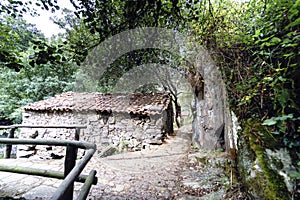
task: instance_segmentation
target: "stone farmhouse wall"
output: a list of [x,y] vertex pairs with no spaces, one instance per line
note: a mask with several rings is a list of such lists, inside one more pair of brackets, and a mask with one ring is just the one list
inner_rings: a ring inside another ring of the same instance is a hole
[[[147,116],[143,115],[132,115],[125,113],[99,113],[90,111],[84,112],[63,112],[59,111],[45,112],[39,112],[27,111],[23,113],[23,120],[22,124],[27,125],[86,125],[87,129],[81,129],[80,134],[80,140],[95,143],[97,146],[98,154],[101,154],[103,150],[112,145],[116,146],[120,150],[135,151],[149,148],[153,145],[158,145],[162,143],[167,134],[171,134],[173,130],[172,127],[172,120],[167,120],[170,113],[165,111],[161,114]],[[20,138],[42,138],[67,140],[74,140],[75,134],[75,129],[59,129],[23,128],[20,134]],[[59,158],[65,155],[65,147],[33,146],[20,146],[18,149],[18,157],[29,157],[33,155],[38,156],[41,158]]]

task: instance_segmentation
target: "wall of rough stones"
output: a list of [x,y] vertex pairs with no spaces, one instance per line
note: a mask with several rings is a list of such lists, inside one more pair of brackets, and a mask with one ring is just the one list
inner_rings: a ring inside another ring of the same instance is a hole
[[218,66],[214,63],[209,54],[207,50],[200,49],[198,55],[195,59],[196,67],[197,70],[201,75],[204,81],[203,88],[203,94],[201,98],[195,96],[194,106],[193,131],[194,129],[193,142],[201,148],[207,149],[211,149],[224,148],[228,151],[230,149],[235,149],[237,145],[236,140],[237,136],[229,107],[227,103],[227,98],[226,87],[220,70]]
[[[163,140],[167,133],[166,126],[166,110],[163,115],[153,115],[149,116],[137,115],[133,115],[121,113],[116,113],[110,114],[106,113],[88,112],[73,113],[69,112],[38,112],[26,111],[23,115],[23,125],[86,125],[87,129],[81,129],[80,136],[80,140],[94,143],[97,145],[98,153],[99,154],[108,146],[113,145],[117,147],[121,150],[135,151],[144,149],[151,148],[151,145],[157,145],[162,144]],[[60,139],[62,140],[69,139],[73,140],[75,136],[75,129],[59,129],[47,128],[43,129],[39,128],[22,128],[20,135],[21,138],[43,138]],[[20,146],[18,149],[18,157],[28,157],[34,155],[41,157],[58,158],[65,155],[64,147],[30,146]]]

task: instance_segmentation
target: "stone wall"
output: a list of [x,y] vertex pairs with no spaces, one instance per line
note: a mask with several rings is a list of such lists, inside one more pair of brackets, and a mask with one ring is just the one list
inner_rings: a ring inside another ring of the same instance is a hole
[[[77,113],[73,112],[38,112],[26,111],[23,115],[23,125],[86,125],[87,129],[81,129],[80,136],[80,140],[95,143],[97,146],[99,155],[107,146],[115,145],[120,150],[134,151],[151,148],[151,145],[157,145],[162,144],[164,137],[169,133],[170,129],[166,121],[167,112],[165,111],[160,115],[153,115],[149,116],[139,115],[133,115],[121,113],[115,113],[111,114],[107,113],[87,112],[83,112]],[[62,140],[69,139],[73,140],[75,135],[75,129],[37,129],[22,128],[20,135],[21,138],[43,138],[60,139]],[[18,157],[27,157],[33,155],[43,156],[55,158],[63,156],[65,152],[63,147],[29,146],[20,146],[18,149]]]
[[[300,171],[292,165],[292,159],[287,149],[281,148],[279,144],[267,150],[267,146],[272,146],[271,144],[274,139],[262,126],[260,122],[243,123],[243,127],[239,127],[238,118],[234,113],[230,111],[227,101],[227,97],[226,86],[222,78],[222,74],[216,65],[211,61],[210,57],[206,51],[202,51],[197,59],[198,66],[195,66],[204,79],[203,98],[195,97],[193,129],[194,131],[194,142],[198,144],[200,148],[209,149],[216,149],[222,144],[224,139],[226,149],[233,163],[232,164],[237,167],[239,184],[242,182],[252,199],[292,199],[292,195],[299,197],[295,194],[297,191],[297,181],[290,176],[290,174]],[[264,137],[257,137],[257,135],[264,135]]]
[[236,148],[236,140],[233,139],[237,137],[233,128],[232,116],[227,103],[227,98],[226,87],[224,81],[223,81],[221,72],[216,64],[212,60],[208,51],[200,48],[198,51],[198,55],[194,59],[198,73],[200,73],[204,81],[202,95],[200,98],[195,96],[194,107],[194,114],[193,129],[194,131],[193,142],[197,144],[200,148],[209,149],[216,149],[220,147],[224,148],[228,151]]

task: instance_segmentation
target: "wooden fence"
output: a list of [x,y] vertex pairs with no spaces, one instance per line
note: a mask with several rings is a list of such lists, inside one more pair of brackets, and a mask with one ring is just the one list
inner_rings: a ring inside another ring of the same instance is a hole
[[[45,145],[66,146],[66,152],[64,166],[64,172],[55,171],[38,169],[24,167],[20,167],[0,166],[0,171],[4,171],[9,172],[25,174],[40,176],[53,178],[64,179],[54,194],[51,199],[53,200],[57,200],[61,199],[66,200],[73,200],[74,184],[75,181],[84,183],[77,199],[80,200],[86,199],[89,192],[92,184],[97,184],[96,170],[91,170],[88,176],[80,174],[95,152],[96,150],[96,145],[91,143],[78,141],[81,129],[86,128],[86,126],[74,125],[55,125],[51,126],[21,125],[13,125],[11,126],[0,126],[0,129],[10,129],[9,133],[7,138],[0,138],[0,144],[6,144],[6,149],[5,153],[4,158],[10,158],[13,143],[15,145],[23,144],[21,145]],[[18,128],[58,128],[75,129],[75,133],[74,137],[75,141],[65,140],[43,139],[18,139],[14,138],[15,130]],[[78,148],[85,149],[86,151],[85,155],[79,160],[76,166],[76,161]]]

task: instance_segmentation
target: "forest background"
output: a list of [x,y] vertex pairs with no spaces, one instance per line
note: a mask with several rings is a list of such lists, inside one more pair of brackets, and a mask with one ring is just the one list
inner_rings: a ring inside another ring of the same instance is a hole
[[[38,15],[32,5],[37,6],[46,11],[56,13],[60,8],[55,0],[25,1],[15,0],[0,1],[0,66],[1,70],[0,79],[0,123],[4,124],[21,123],[22,106],[68,91],[73,90],[80,65],[92,49],[109,37],[126,30],[142,27],[159,27],[171,29],[192,36],[197,42],[208,50],[222,72],[226,85],[230,109],[236,114],[244,132],[256,138],[261,147],[271,147],[278,146],[288,148],[295,166],[299,165],[300,131],[299,125],[300,119],[299,107],[300,103],[300,67],[300,45],[300,0],[252,0],[244,1],[222,0],[204,0],[200,1],[188,0],[142,0],[136,1],[124,0],[105,1],[71,0],[74,10],[63,9],[64,17],[52,19],[64,32],[47,39],[36,26],[25,21],[24,15]],[[155,49],[143,49],[143,50],[131,52],[117,59],[112,65],[108,66],[104,76],[99,81],[98,87],[99,92],[109,92],[116,82],[116,80],[133,67],[152,62],[163,64],[173,63],[176,70],[176,62],[180,62],[174,55]],[[155,86],[146,86],[142,91],[155,91]],[[184,70],[186,74],[193,74],[193,68]],[[299,180],[299,173],[293,173],[292,177]]]

